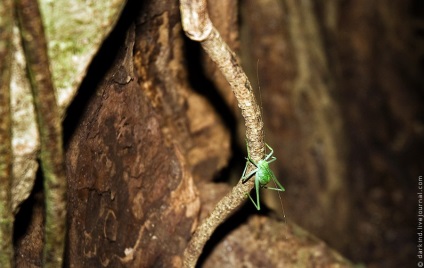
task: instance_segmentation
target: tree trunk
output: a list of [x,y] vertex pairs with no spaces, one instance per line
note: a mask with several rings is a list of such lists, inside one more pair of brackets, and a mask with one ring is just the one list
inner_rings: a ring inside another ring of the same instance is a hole
[[[420,170],[420,153],[424,148],[422,65],[423,50],[418,46],[422,9],[407,8],[404,2],[331,1],[245,0],[240,1],[208,1],[211,19],[231,48],[238,52],[251,80],[255,80],[257,71],[261,89],[266,142],[273,148],[278,160],[272,164],[275,174],[287,191],[282,195],[286,222],[281,222],[280,202],[275,191],[261,190],[262,201],[271,209],[262,208],[262,215],[252,215],[256,209],[249,203],[236,213],[218,230],[206,247],[198,266],[211,267],[253,266],[258,267],[326,267],[333,265],[348,267],[353,265],[330,248],[337,250],[355,262],[377,267],[406,267],[413,263],[416,244],[405,238],[415,236],[415,187]],[[95,57],[67,113],[64,123],[68,188],[68,233],[65,267],[182,267],[182,255],[193,232],[214,205],[229,190],[228,179],[239,180],[245,160],[244,130],[237,104],[226,81],[198,45],[183,36],[178,1],[129,1],[118,23]],[[15,220],[15,256],[18,267],[42,267],[43,193],[40,175],[32,194]],[[410,8],[419,2],[410,0]],[[272,218],[272,210],[280,216]]]

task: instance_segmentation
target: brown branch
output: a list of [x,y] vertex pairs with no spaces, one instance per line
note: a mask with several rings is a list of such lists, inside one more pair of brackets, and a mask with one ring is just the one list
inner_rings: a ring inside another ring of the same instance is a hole
[[[251,85],[246,75],[240,66],[235,55],[221,37],[219,33],[215,28],[209,18],[205,0],[180,0],[180,8],[183,28],[187,36],[193,40],[200,42],[205,51],[217,65],[231,86],[232,90],[235,95],[245,121],[246,131],[246,136],[251,158],[256,161],[263,159],[265,150],[263,139],[263,124],[260,109],[255,99]],[[240,182],[221,200],[220,200],[209,217],[202,222],[193,235],[184,253],[184,267],[194,267],[202,251],[204,246],[216,228],[237,208],[246,200],[245,194],[253,188],[253,179],[244,184]]]
[[44,267],[61,267],[63,260],[64,245],[66,230],[66,182],[64,162],[61,119],[56,100],[54,87],[51,76],[47,51],[47,46],[41,17],[37,1],[29,0],[15,0],[16,6],[18,13],[19,23],[27,65],[28,73],[30,78],[37,118],[38,127],[40,135],[40,156],[44,179],[45,206],[46,206],[45,228]]
[[13,4],[12,0],[4,0],[0,2],[0,93],[0,267],[14,267],[13,256],[13,217],[11,197],[12,169],[12,146],[11,123],[10,81],[12,52],[11,54],[13,16]]

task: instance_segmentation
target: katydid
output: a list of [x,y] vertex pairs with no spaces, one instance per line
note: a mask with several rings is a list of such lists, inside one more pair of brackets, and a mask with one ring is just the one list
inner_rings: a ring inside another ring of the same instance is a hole
[[[260,188],[264,188],[281,192],[285,191],[284,187],[279,183],[269,166],[270,163],[276,160],[276,157],[273,156],[273,149],[267,144],[265,144],[270,151],[270,153],[263,159],[257,162],[251,159],[249,151],[248,146],[247,147],[248,157],[246,158],[247,162],[241,178],[243,183],[247,182],[253,175],[257,175],[255,177],[256,199],[256,204],[255,202],[249,193],[245,193],[250,199],[257,209],[260,210],[260,198],[259,194]],[[249,162],[253,164],[256,168],[248,174],[245,174],[248,166]],[[272,180],[273,180],[278,188],[267,187],[266,185]]]

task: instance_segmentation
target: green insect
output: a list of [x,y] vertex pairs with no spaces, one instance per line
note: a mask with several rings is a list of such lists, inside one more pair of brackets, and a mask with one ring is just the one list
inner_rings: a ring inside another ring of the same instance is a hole
[[[284,187],[279,183],[269,166],[270,163],[276,160],[276,157],[272,156],[273,154],[273,149],[267,144],[265,144],[270,151],[270,153],[263,159],[257,162],[253,161],[250,157],[248,146],[247,147],[248,157],[246,158],[247,162],[241,178],[243,184],[250,179],[256,173],[255,179],[256,197],[256,204],[255,202],[249,193],[246,194],[250,199],[257,209],[260,210],[260,200],[259,191],[261,187],[266,189],[273,190],[281,192],[285,191]],[[250,161],[253,165],[257,168],[248,174],[245,175],[247,167]],[[271,180],[272,179],[279,188],[272,188],[266,186]]]

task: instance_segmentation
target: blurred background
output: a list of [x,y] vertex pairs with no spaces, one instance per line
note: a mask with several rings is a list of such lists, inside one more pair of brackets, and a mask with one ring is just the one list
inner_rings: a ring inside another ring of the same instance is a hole
[[[240,51],[243,64],[252,80],[259,76],[264,116],[266,141],[274,148],[277,159],[274,170],[287,190],[284,194],[286,216],[324,240],[354,262],[361,262],[371,267],[412,267],[416,262],[417,192],[418,176],[423,175],[424,125],[424,1],[321,1],[243,0],[240,4]],[[270,206],[279,207],[278,199]]]

